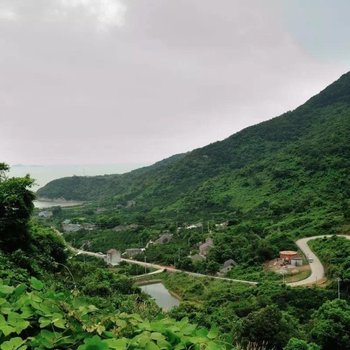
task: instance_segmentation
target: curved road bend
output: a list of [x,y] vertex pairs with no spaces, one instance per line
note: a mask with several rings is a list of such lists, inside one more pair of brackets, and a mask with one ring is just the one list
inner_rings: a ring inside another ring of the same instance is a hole
[[[312,263],[310,261],[311,275],[305,279],[300,281],[290,283],[286,284],[292,287],[311,285],[316,283],[325,277],[325,273],[324,268],[320,260],[310,248],[307,243],[311,240],[318,239],[326,237],[327,238],[334,236],[332,235],[319,235],[317,236],[308,237],[297,240],[296,243],[299,248],[304,254],[307,258],[312,259]],[[350,240],[350,236],[342,235],[337,235],[335,236],[343,237]]]

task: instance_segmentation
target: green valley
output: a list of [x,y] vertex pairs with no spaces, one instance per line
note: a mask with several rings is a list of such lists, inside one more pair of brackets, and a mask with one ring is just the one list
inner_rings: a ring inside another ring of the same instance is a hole
[[[74,207],[34,209],[31,177],[8,178],[8,165],[0,163],[0,350],[44,349],[197,350],[350,350],[350,290],[349,239],[334,237],[312,240],[310,246],[325,266],[328,280],[309,287],[289,287],[287,278],[302,279],[309,275],[312,258],[304,255],[295,242],[298,238],[350,233],[350,72],[295,110],[244,130],[226,139],[187,153],[174,156],[147,167],[124,174],[89,177],[76,176],[54,180],[37,191],[37,198],[75,200],[84,202]],[[167,289],[180,299],[180,305],[166,312],[138,287],[140,283],[162,282]],[[155,275],[151,264],[160,264],[162,268]],[[231,279],[253,281],[257,283],[242,283]]]

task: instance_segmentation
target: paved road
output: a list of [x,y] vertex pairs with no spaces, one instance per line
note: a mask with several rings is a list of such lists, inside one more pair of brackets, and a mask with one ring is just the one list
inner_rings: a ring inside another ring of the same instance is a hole
[[[308,245],[309,240],[319,239],[325,237],[329,238],[334,235],[319,235],[317,236],[308,237],[297,240],[296,243],[299,248],[305,255],[308,259],[312,259],[312,262],[310,262],[311,274],[310,276],[303,280],[295,282],[287,283],[287,285],[292,287],[305,286],[316,284],[325,277],[325,273],[324,268],[318,257],[315,255]],[[171,267],[129,259],[124,259],[120,259],[125,262],[163,271],[166,270],[169,272],[180,273],[184,273],[194,277],[217,279],[227,281],[247,284],[252,285],[256,285],[259,283],[252,281],[242,280],[202,274],[181,270]],[[96,257],[105,259],[106,255],[98,253],[90,252],[70,247],[77,254],[83,254]],[[336,235],[345,238],[350,240],[350,236],[342,235]]]
[[[322,235],[320,236],[314,236],[300,239],[296,241],[296,243],[300,250],[304,253],[307,258],[311,258],[313,260],[310,264],[311,271],[311,275],[307,278],[298,282],[288,283],[289,286],[293,287],[310,285],[315,284],[322,279],[325,278],[325,273],[324,268],[318,257],[313,252],[308,245],[309,240],[319,239],[325,237],[332,237],[332,235]],[[342,235],[338,235],[336,236],[344,237],[350,240],[350,236]]]
[[164,269],[158,269],[160,270],[156,270],[152,272],[147,273],[140,275],[130,276],[131,279],[141,279],[145,277],[156,275],[164,272]]
[[187,271],[178,269],[172,267],[166,266],[150,263],[134,260],[128,259],[124,259],[122,258],[121,260],[132,264],[136,264],[142,266],[159,270],[166,270],[167,272],[180,273],[184,273],[194,277],[207,278],[215,279],[233,282],[242,283],[252,285],[257,285],[258,283],[256,282],[244,280],[234,279],[216,276],[201,274]]
[[[166,270],[166,271],[176,273],[184,273],[194,277],[208,278],[222,280],[232,282],[242,283],[252,285],[257,285],[258,283],[256,282],[244,280],[227,278],[223,277],[208,275],[197,273],[182,270],[167,266],[160,265],[136,260],[122,258],[121,261],[149,268],[158,270],[149,274],[156,274]],[[104,254],[92,252],[74,248],[70,246],[70,250],[71,249],[78,255],[82,254],[99,258],[105,259],[106,255]],[[148,273],[144,275],[149,275]]]

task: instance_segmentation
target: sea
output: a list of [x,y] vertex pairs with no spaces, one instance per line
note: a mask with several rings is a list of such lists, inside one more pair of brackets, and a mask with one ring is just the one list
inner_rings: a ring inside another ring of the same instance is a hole
[[[42,187],[52,180],[64,177],[75,176],[92,176],[99,175],[122,174],[141,167],[149,165],[148,164],[132,163],[121,164],[105,164],[71,165],[33,165],[19,164],[11,165],[9,173],[9,176],[14,177],[22,177],[28,174],[35,180],[33,191],[37,191],[41,187]],[[77,202],[55,201],[56,202],[36,201],[34,203],[37,208],[46,208],[55,205],[66,206],[79,204]]]

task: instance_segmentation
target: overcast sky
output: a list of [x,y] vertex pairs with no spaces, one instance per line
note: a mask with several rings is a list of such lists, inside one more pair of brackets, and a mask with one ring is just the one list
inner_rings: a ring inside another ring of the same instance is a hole
[[350,2],[345,0],[112,0],[0,0],[0,162],[33,164],[151,163],[176,153],[188,151],[226,137],[246,127],[295,108],[350,69],[350,26],[347,18],[350,11]]

